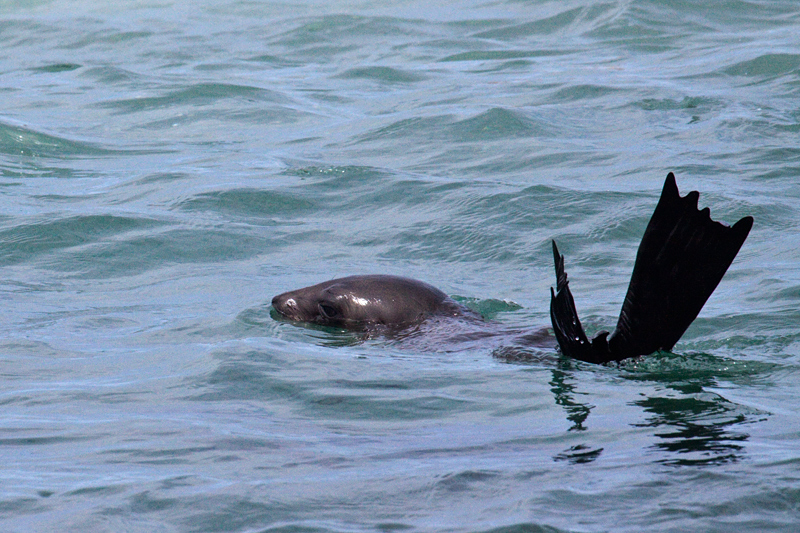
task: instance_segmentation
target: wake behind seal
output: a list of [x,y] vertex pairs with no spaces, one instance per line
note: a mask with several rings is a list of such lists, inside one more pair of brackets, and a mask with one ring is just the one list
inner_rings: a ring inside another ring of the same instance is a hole
[[[556,290],[551,289],[551,322],[561,352],[566,356],[593,363],[611,362],[671,349],[694,320],[727,271],[751,230],[754,218],[744,217],[731,227],[711,219],[709,209],[698,209],[699,192],[693,191],[681,198],[673,174],[667,176],[660,198],[640,243],[630,282],[614,333],[602,331],[590,341],[583,330],[568,283],[563,257],[559,254],[556,243],[552,242],[556,274]],[[450,316],[474,319],[476,314],[451,299],[441,291],[421,281],[396,276],[366,275],[336,279],[278,295],[271,301],[275,311],[290,320],[360,331],[375,326],[396,329],[408,328],[434,316]]]

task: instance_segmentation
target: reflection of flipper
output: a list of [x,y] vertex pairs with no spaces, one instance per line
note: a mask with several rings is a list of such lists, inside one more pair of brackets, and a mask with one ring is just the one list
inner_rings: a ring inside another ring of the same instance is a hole
[[748,235],[753,223],[753,217],[744,217],[732,227],[711,220],[708,208],[697,210],[699,194],[696,190],[680,198],[673,173],[668,174],[662,194],[640,244],[630,283],[615,331],[609,337],[607,332],[601,332],[590,341],[586,337],[577,315],[561,256],[553,242],[558,292],[551,291],[551,317],[556,336],[562,351],[567,356],[594,363],[616,361],[661,350],[670,350],[697,316],[729,267]]

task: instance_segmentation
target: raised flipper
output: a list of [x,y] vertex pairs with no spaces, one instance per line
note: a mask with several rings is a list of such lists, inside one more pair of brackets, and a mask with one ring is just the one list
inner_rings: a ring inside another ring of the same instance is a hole
[[615,331],[609,337],[607,332],[600,332],[590,342],[582,329],[568,285],[562,257],[553,243],[557,281],[557,292],[551,291],[551,318],[557,339],[564,354],[584,361],[600,363],[649,354],[659,350],[670,350],[694,320],[722,278],[744,242],[753,224],[753,217],[744,217],[732,227],[711,220],[709,209],[697,210],[699,194],[696,190],[680,198],[673,173],[668,174],[662,194],[640,244],[630,283]]
[[591,343],[588,339],[579,320],[573,297],[569,288],[567,275],[564,269],[564,256],[560,255],[554,240],[552,243],[557,281],[557,291],[553,291],[551,286],[551,319],[554,331],[561,350],[564,355],[577,359],[598,364],[612,360],[608,353],[608,347],[605,338],[609,332],[603,332],[595,337]]

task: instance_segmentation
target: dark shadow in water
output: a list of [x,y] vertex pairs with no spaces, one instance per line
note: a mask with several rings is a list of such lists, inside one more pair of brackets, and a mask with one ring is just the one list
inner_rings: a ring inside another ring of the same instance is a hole
[[557,405],[561,406],[567,412],[567,420],[573,424],[567,431],[583,431],[587,429],[584,424],[592,409],[591,405],[582,403],[575,400],[575,395],[580,393],[576,393],[574,384],[570,382],[570,374],[559,369],[552,370],[552,378],[549,384]]
[[665,431],[656,431],[655,436],[663,440],[653,445],[654,449],[676,455],[660,460],[664,464],[679,466],[695,466],[723,464],[740,461],[746,452],[743,443],[749,439],[749,434],[733,430],[734,426],[749,422],[747,415],[737,406],[716,395],[712,401],[692,397],[678,398],[668,398],[660,397],[648,398],[633,403],[643,408],[645,412],[652,414],[642,423],[633,427],[649,427]]
[[[736,429],[764,418],[765,413],[733,403],[716,393],[708,392],[708,388],[718,387],[718,380],[747,380],[757,369],[754,365],[737,364],[733,361],[704,354],[679,355],[670,353],[659,353],[618,366],[624,378],[652,385],[657,384],[664,395],[651,395],[631,404],[642,408],[647,415],[644,421],[632,426],[653,428],[655,437],[660,440],[650,448],[664,454],[657,462],[672,466],[700,466],[725,464],[740,461],[745,455],[749,434]],[[588,418],[594,406],[581,400],[580,381],[572,379],[572,370],[578,363],[562,358],[552,373],[550,384],[555,403],[563,408],[571,425],[568,431],[584,431],[588,429]],[[594,448],[589,444],[583,443],[572,447],[555,456],[554,460],[579,464],[592,462],[600,456],[603,450]]]
[[680,354],[661,352],[620,365],[623,378],[652,385],[657,384],[662,393],[637,400],[631,404],[641,407],[647,415],[644,421],[632,426],[654,428],[654,434],[660,441],[652,445],[651,449],[667,454],[657,462],[672,466],[710,466],[739,462],[746,454],[745,444],[751,435],[739,429],[744,425],[765,419],[766,413],[730,401],[709,389],[718,387],[720,381],[747,382],[767,368],[754,363],[741,362],[702,353]]
[[553,459],[556,461],[566,461],[572,464],[581,464],[590,463],[596,460],[600,456],[604,448],[592,449],[584,445],[576,445],[561,453],[556,455]]
[[623,377],[634,381],[660,384],[667,391],[662,395],[644,398],[632,403],[642,408],[648,415],[645,421],[633,426],[655,428],[654,435],[662,440],[651,447],[655,450],[670,454],[658,462],[674,466],[693,466],[716,465],[736,462],[744,458],[746,451],[744,444],[749,440],[749,434],[739,429],[744,425],[765,419],[767,413],[731,402],[719,394],[708,390],[719,386],[719,380],[747,382],[762,372],[769,370],[772,366],[733,360],[702,353],[680,354],[662,352],[622,365]]
[[[552,377],[549,383],[557,405],[561,406],[567,412],[567,420],[572,424],[568,431],[584,431],[588,428],[585,425],[593,406],[576,400],[575,396],[583,394],[576,391],[576,386],[572,380],[569,370],[570,363],[562,360],[558,363],[561,368],[552,370]],[[593,462],[601,455],[603,448],[593,448],[585,444],[580,444],[571,447],[553,458],[557,461],[567,461],[574,464],[581,464]]]

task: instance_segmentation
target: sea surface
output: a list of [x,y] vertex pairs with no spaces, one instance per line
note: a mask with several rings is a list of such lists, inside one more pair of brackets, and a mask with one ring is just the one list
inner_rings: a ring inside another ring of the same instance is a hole
[[[11,1],[0,2],[0,508],[0,531],[22,532],[797,532],[800,525],[800,6],[795,0],[659,1],[207,1]],[[423,279],[482,313],[495,328],[522,332],[548,327],[553,238],[563,252],[579,311],[590,334],[615,325],[638,244],[670,170],[682,193],[697,189],[714,219],[729,223],[752,214],[755,226],[731,269],[675,350],[608,367],[570,361],[554,351],[515,346],[505,335],[485,338],[432,331],[406,340],[302,327],[273,319],[269,301],[278,293],[347,274],[388,273]]]

